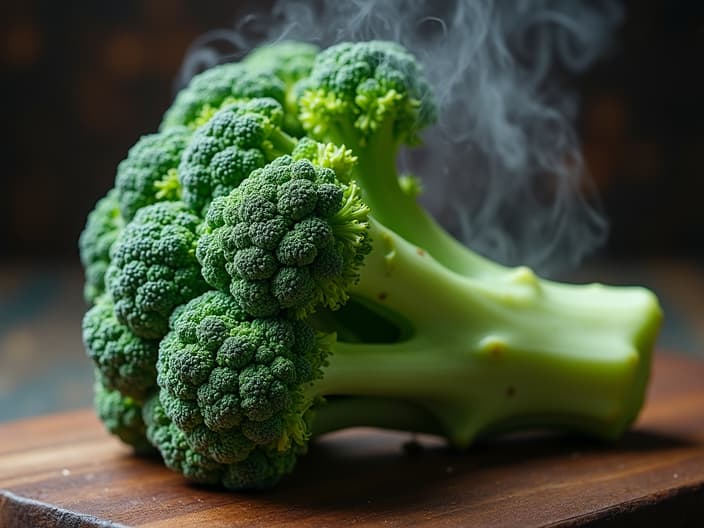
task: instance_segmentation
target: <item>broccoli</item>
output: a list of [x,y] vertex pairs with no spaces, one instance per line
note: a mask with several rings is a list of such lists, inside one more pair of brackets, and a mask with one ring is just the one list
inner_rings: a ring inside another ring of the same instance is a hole
[[117,390],[109,390],[97,380],[94,385],[94,404],[99,418],[107,430],[125,443],[133,447],[136,453],[152,453],[155,449],[146,437],[146,428],[142,416],[142,406],[131,398],[124,396]]
[[201,213],[215,197],[226,195],[253,171],[282,154],[291,152],[297,142],[280,128],[283,112],[281,105],[271,98],[260,98],[241,103],[234,103],[215,113],[208,122],[197,131],[183,154],[178,171],[183,193],[183,201],[196,212]]
[[[662,315],[655,296],[645,289],[561,284],[538,278],[528,267],[507,268],[486,260],[448,236],[415,201],[421,187],[415,176],[398,176],[394,162],[399,146],[417,144],[421,130],[437,118],[431,92],[415,59],[401,47],[389,42],[343,43],[318,53],[308,45],[283,43],[253,52],[242,64],[223,65],[198,76],[177,97],[158,134],[143,138],[120,167],[116,185],[90,215],[80,241],[88,301],[96,303],[84,316],[84,345],[96,368],[96,409],[110,431],[139,446],[145,438],[158,449],[168,467],[195,481],[238,489],[267,488],[292,470],[314,436],[355,424],[442,434],[453,447],[464,448],[480,437],[536,426],[574,431],[606,439],[616,438],[632,423],[641,407],[649,373],[651,352]],[[297,107],[300,123],[290,119]]]
[[358,188],[355,184],[341,185],[332,169],[315,167],[309,160],[294,161],[290,156],[282,156],[264,168],[255,171],[227,197],[221,198],[212,206],[206,219],[206,227],[199,241],[197,257],[202,266],[202,273],[211,286],[231,292],[246,313],[254,317],[272,316],[284,309],[300,318],[322,304],[334,309],[346,303],[348,287],[356,280],[367,247],[366,234],[368,208],[360,201]]
[[129,151],[127,158],[119,164],[115,184],[121,215],[127,221],[131,220],[139,209],[158,201],[171,200],[179,200],[180,194],[177,171],[181,155],[191,134],[190,130],[185,127],[176,126],[160,133],[143,136]]
[[236,101],[244,101],[254,98],[272,98],[284,105],[285,100],[285,85],[274,74],[263,71],[255,72],[241,63],[227,63],[212,68],[195,76],[186,87],[178,93],[173,103],[165,114],[160,127],[162,131],[177,126],[185,126],[194,129],[203,124],[220,108]]
[[123,228],[124,221],[120,214],[116,191],[110,190],[107,195],[98,201],[93,211],[89,213],[86,224],[79,237],[79,247],[80,259],[85,272],[84,297],[87,303],[93,304],[97,298],[103,294],[105,290],[104,280],[106,271],[110,262],[110,249]]
[[293,41],[282,41],[259,47],[246,56],[242,62],[253,72],[271,73],[281,80],[285,86],[284,108],[285,112],[283,127],[288,133],[297,136],[303,135],[304,131],[298,119],[299,110],[297,101],[300,94],[301,81],[309,75],[315,58],[319,50],[316,46],[308,43]]
[[107,390],[118,390],[124,395],[141,402],[156,385],[156,363],[158,352],[158,341],[143,339],[133,334],[129,328],[119,323],[115,315],[110,298],[102,297],[83,317],[83,341],[87,354],[93,360],[100,382]]
[[[173,312],[170,332],[161,342],[157,372],[163,410],[197,452],[227,466],[230,476],[255,451],[267,482],[238,481],[243,488],[268,485],[271,467],[303,452],[312,432],[350,425],[350,421],[395,426],[403,416],[405,428],[442,434],[456,447],[466,448],[477,436],[527,426],[545,426],[575,430],[606,438],[618,437],[634,419],[642,403],[649,370],[649,352],[659,325],[660,311],[654,296],[646,290],[557,284],[537,278],[528,268],[518,268],[495,278],[463,276],[445,268],[430,255],[375,220],[350,186],[339,182],[332,171],[284,156],[254,173],[225,199],[214,201],[207,218],[212,232],[203,236],[197,253],[205,271],[212,262],[225,265],[211,276],[233,278],[228,292],[210,291]],[[321,238],[337,258],[324,257],[325,273],[305,272],[306,279],[278,296],[275,278],[283,272],[307,270],[321,253]],[[388,325],[395,330],[383,342],[370,337],[371,330],[358,327],[349,341],[346,329],[360,326],[361,317],[355,311],[363,311],[370,327]],[[352,299],[353,309],[337,309],[342,291]],[[331,303],[321,292],[329,291],[330,268],[336,272]],[[276,229],[255,225],[279,218]],[[242,280],[264,286],[253,288],[238,286]],[[254,245],[253,237],[266,235],[264,244]],[[281,302],[293,290],[295,303]],[[315,218],[315,229],[300,227]],[[315,196],[315,182],[326,191]],[[307,320],[292,319],[317,311]],[[332,411],[320,402],[329,397]],[[306,258],[288,261],[290,253]],[[324,333],[316,338],[313,327]]]
[[[257,460],[257,475],[280,475],[274,468],[291,470],[297,454],[302,451],[307,429],[304,413],[298,408],[302,401],[300,388],[314,379],[322,361],[314,331],[305,323],[276,318],[250,319],[231,296],[219,291],[209,291],[176,310],[171,321],[172,330],[161,342],[158,364],[158,382],[161,388],[159,399],[164,413],[183,435],[191,449],[203,456],[228,466],[229,487],[259,487],[267,484],[258,480],[246,483],[243,472],[254,472],[253,461]],[[164,447],[156,443],[157,448],[163,451]]]
[[362,196],[376,218],[403,237],[421,247],[448,268],[462,274],[473,275],[479,270],[483,273],[501,273],[503,269],[466,248],[443,229],[417,202],[418,185],[408,186],[408,180],[398,178],[396,159],[400,146],[418,144],[421,130],[436,121],[437,113],[431,90],[416,59],[402,47],[394,42],[370,41],[351,43],[345,42],[326,49],[317,55],[310,76],[301,83],[299,102],[300,121],[310,137],[320,141],[344,146],[352,150],[359,162],[351,174],[362,189]]
[[111,249],[111,262],[106,273],[106,287],[114,303],[114,310],[117,320],[128,327],[136,335],[145,339],[160,339],[168,331],[168,318],[175,307],[205,291],[208,287],[201,275],[195,256],[197,237],[196,231],[201,220],[196,216],[181,202],[159,202],[139,210],[132,221],[127,225]]

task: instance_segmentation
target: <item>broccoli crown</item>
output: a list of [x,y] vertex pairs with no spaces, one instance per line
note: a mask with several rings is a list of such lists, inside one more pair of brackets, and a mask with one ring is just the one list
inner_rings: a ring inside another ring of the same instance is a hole
[[98,416],[107,430],[125,443],[131,445],[137,453],[153,452],[153,448],[146,436],[145,425],[142,418],[142,409],[139,403],[129,397],[123,396],[119,391],[106,388],[97,380],[94,385],[94,405]]
[[128,326],[133,333],[145,339],[160,339],[168,330],[168,318],[175,307],[195,297],[207,289],[195,257],[197,238],[196,230],[200,221],[182,202],[160,202],[140,209],[132,220],[125,228],[111,249],[111,263],[106,273],[106,286],[114,302],[114,311],[118,321]]
[[232,297],[219,291],[209,291],[176,310],[171,321],[172,330],[161,342],[157,367],[161,403],[167,416],[184,434],[189,446],[197,452],[220,463],[230,465],[228,472],[232,487],[251,487],[245,484],[254,472],[292,466],[297,454],[304,452],[309,435],[309,408],[314,402],[303,397],[303,389],[319,376],[326,350],[318,341],[313,330],[306,323],[279,318],[250,320]]
[[124,226],[124,222],[120,214],[116,192],[112,189],[107,195],[98,201],[93,211],[89,213],[86,224],[79,238],[79,245],[80,259],[85,272],[84,298],[91,305],[105,290],[105,274],[110,262],[110,250]]
[[156,363],[158,352],[158,341],[147,340],[134,335],[129,328],[123,325],[116,319],[111,300],[107,297],[102,297],[83,317],[83,341],[87,354],[93,361],[102,384],[107,390],[118,390],[124,395],[141,402],[150,390],[156,386]]
[[335,309],[347,300],[349,287],[356,282],[364,257],[370,248],[367,240],[368,208],[361,202],[356,184],[345,185],[337,181],[334,170],[317,167],[307,160],[294,161],[290,156],[282,156],[264,168],[256,171],[227,197],[217,200],[208,212],[205,231],[199,242],[197,253],[204,277],[214,287],[230,291],[247,314],[254,317],[271,317],[284,310],[297,317],[303,317],[322,304]]
[[304,89],[299,101],[301,111],[299,117],[305,129],[317,139],[338,140],[335,130],[354,127],[360,145],[364,144],[368,138],[384,124],[391,126],[393,135],[399,143],[413,144],[418,141],[417,132],[436,120],[436,109],[429,85],[422,74],[422,68],[412,55],[397,43],[383,41],[346,42],[328,48],[317,54],[310,76],[303,83]]
[[271,98],[260,98],[227,106],[216,113],[208,122],[195,133],[182,158],[179,168],[179,177],[183,190],[183,201],[195,211],[202,212],[214,198],[228,194],[233,189],[255,169],[263,166],[270,160],[293,149],[295,142],[279,129],[284,114],[281,105]]
[[161,126],[161,130],[175,126],[182,125],[194,128],[206,121],[208,116],[223,105],[229,102],[257,98],[273,98],[283,105],[285,98],[285,88],[283,82],[274,75],[263,70],[255,71],[240,63],[229,63],[213,67],[195,76],[185,88],[178,93],[172,105],[165,114]]
[[144,136],[129,150],[127,158],[119,164],[115,183],[121,214],[125,220],[130,221],[139,209],[158,201],[178,199],[180,193],[176,172],[181,155],[187,144],[191,131],[185,127],[177,126],[159,133]]

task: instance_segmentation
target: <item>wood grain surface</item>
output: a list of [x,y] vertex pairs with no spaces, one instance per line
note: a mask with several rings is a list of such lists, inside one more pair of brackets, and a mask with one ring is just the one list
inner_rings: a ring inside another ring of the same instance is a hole
[[407,434],[358,429],[332,434],[316,442],[291,477],[271,492],[240,494],[194,486],[163,467],[157,458],[138,458],[104,431],[90,409],[0,425],[0,527],[182,526],[454,526],[704,526],[704,363],[681,357],[660,354],[657,358],[648,403],[636,427],[617,443],[605,445],[577,438],[541,433],[515,435],[475,446],[466,453],[450,452],[433,437],[417,437],[420,450]]

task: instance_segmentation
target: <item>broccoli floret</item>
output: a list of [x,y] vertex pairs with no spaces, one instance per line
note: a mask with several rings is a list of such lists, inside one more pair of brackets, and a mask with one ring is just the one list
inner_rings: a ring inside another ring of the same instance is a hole
[[205,209],[213,198],[227,194],[238,185],[255,169],[263,166],[280,155],[291,152],[295,145],[295,140],[282,131],[280,127],[283,115],[281,105],[271,98],[261,98],[242,103],[235,103],[220,110],[202,127],[198,130],[184,153],[179,169],[179,176],[183,189],[183,199],[186,204],[199,213]]
[[261,71],[255,72],[241,63],[228,63],[211,68],[195,76],[186,87],[178,93],[172,105],[165,114],[160,128],[164,130],[171,127],[183,125],[193,129],[207,122],[212,115],[224,105],[238,101],[244,101],[255,98],[272,98],[283,105],[285,101],[285,88],[283,83],[272,73]]
[[304,132],[298,118],[299,111],[297,102],[301,89],[300,81],[306,78],[310,72],[319,48],[309,43],[293,41],[281,41],[260,47],[251,52],[242,62],[247,65],[250,70],[256,73],[260,72],[273,74],[284,83],[286,92],[284,102],[285,113],[283,127],[288,133],[300,137]]
[[124,326],[116,319],[111,300],[103,296],[83,317],[83,341],[87,353],[94,363],[101,383],[107,390],[116,390],[137,401],[142,401],[156,385],[156,363],[158,352],[158,341],[143,339],[133,334],[128,327]]
[[147,453],[154,450],[146,435],[146,429],[142,417],[142,409],[139,403],[129,397],[122,395],[118,390],[109,390],[97,380],[94,385],[94,405],[98,416],[107,430],[125,443],[133,447],[136,453]]
[[176,126],[160,133],[143,136],[129,151],[127,158],[119,164],[115,184],[122,217],[127,221],[131,220],[139,209],[158,201],[178,200],[180,196],[180,188],[177,175],[177,170],[181,155],[192,132],[185,127]]
[[248,314],[255,317],[273,316],[283,309],[300,318],[322,304],[335,309],[346,301],[348,287],[356,281],[364,256],[369,247],[366,237],[368,208],[361,202],[356,184],[344,185],[337,180],[334,170],[317,167],[307,160],[294,161],[290,156],[283,156],[264,168],[256,171],[227,197],[219,199],[207,216],[205,232],[199,241],[197,256],[203,268],[202,273],[212,286],[231,292]]
[[159,202],[139,210],[132,221],[125,228],[111,249],[111,262],[106,274],[106,285],[114,304],[114,311],[118,321],[128,326],[134,334],[145,339],[159,339],[168,331],[168,320],[175,307],[195,297],[207,289],[207,285],[203,279],[195,255],[197,240],[196,231],[201,220],[196,216],[181,202]]
[[219,291],[209,291],[176,310],[171,321],[172,331],[162,340],[157,368],[161,404],[170,421],[180,430],[193,450],[228,467],[223,479],[226,486],[238,489],[268,485],[293,467],[296,456],[304,451],[309,436],[306,411],[313,402],[302,398],[301,391],[319,372],[324,358],[313,330],[306,324],[281,318],[269,319],[249,319],[232,297]]
[[89,304],[93,304],[97,298],[105,292],[105,274],[110,262],[110,250],[124,226],[124,221],[120,214],[116,192],[112,189],[107,195],[98,201],[93,211],[89,213],[86,224],[79,238],[79,247],[80,259],[83,266],[85,275],[84,298]]
[[316,137],[344,144],[350,147],[364,147],[370,141],[376,141],[375,135],[381,135],[390,140],[389,146],[417,143],[420,130],[436,120],[436,110],[430,89],[415,58],[401,46],[393,42],[371,41],[354,43],[342,43],[324,50],[317,55],[310,75],[306,81],[299,102],[301,108],[300,119],[306,130]]

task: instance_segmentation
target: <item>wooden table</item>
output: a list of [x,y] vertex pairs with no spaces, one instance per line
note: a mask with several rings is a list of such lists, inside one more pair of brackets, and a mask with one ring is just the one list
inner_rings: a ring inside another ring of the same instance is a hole
[[613,446],[558,435],[524,434],[477,446],[465,453],[448,452],[436,439],[420,437],[421,450],[408,448],[409,435],[361,429],[333,434],[319,441],[299,464],[296,473],[275,490],[264,493],[236,494],[194,486],[163,467],[158,459],[137,458],[104,431],[89,409],[0,425],[0,527],[83,527],[124,525],[157,527],[186,526],[410,526],[668,526],[704,526],[704,363],[676,356],[658,355],[648,404],[635,429]]

